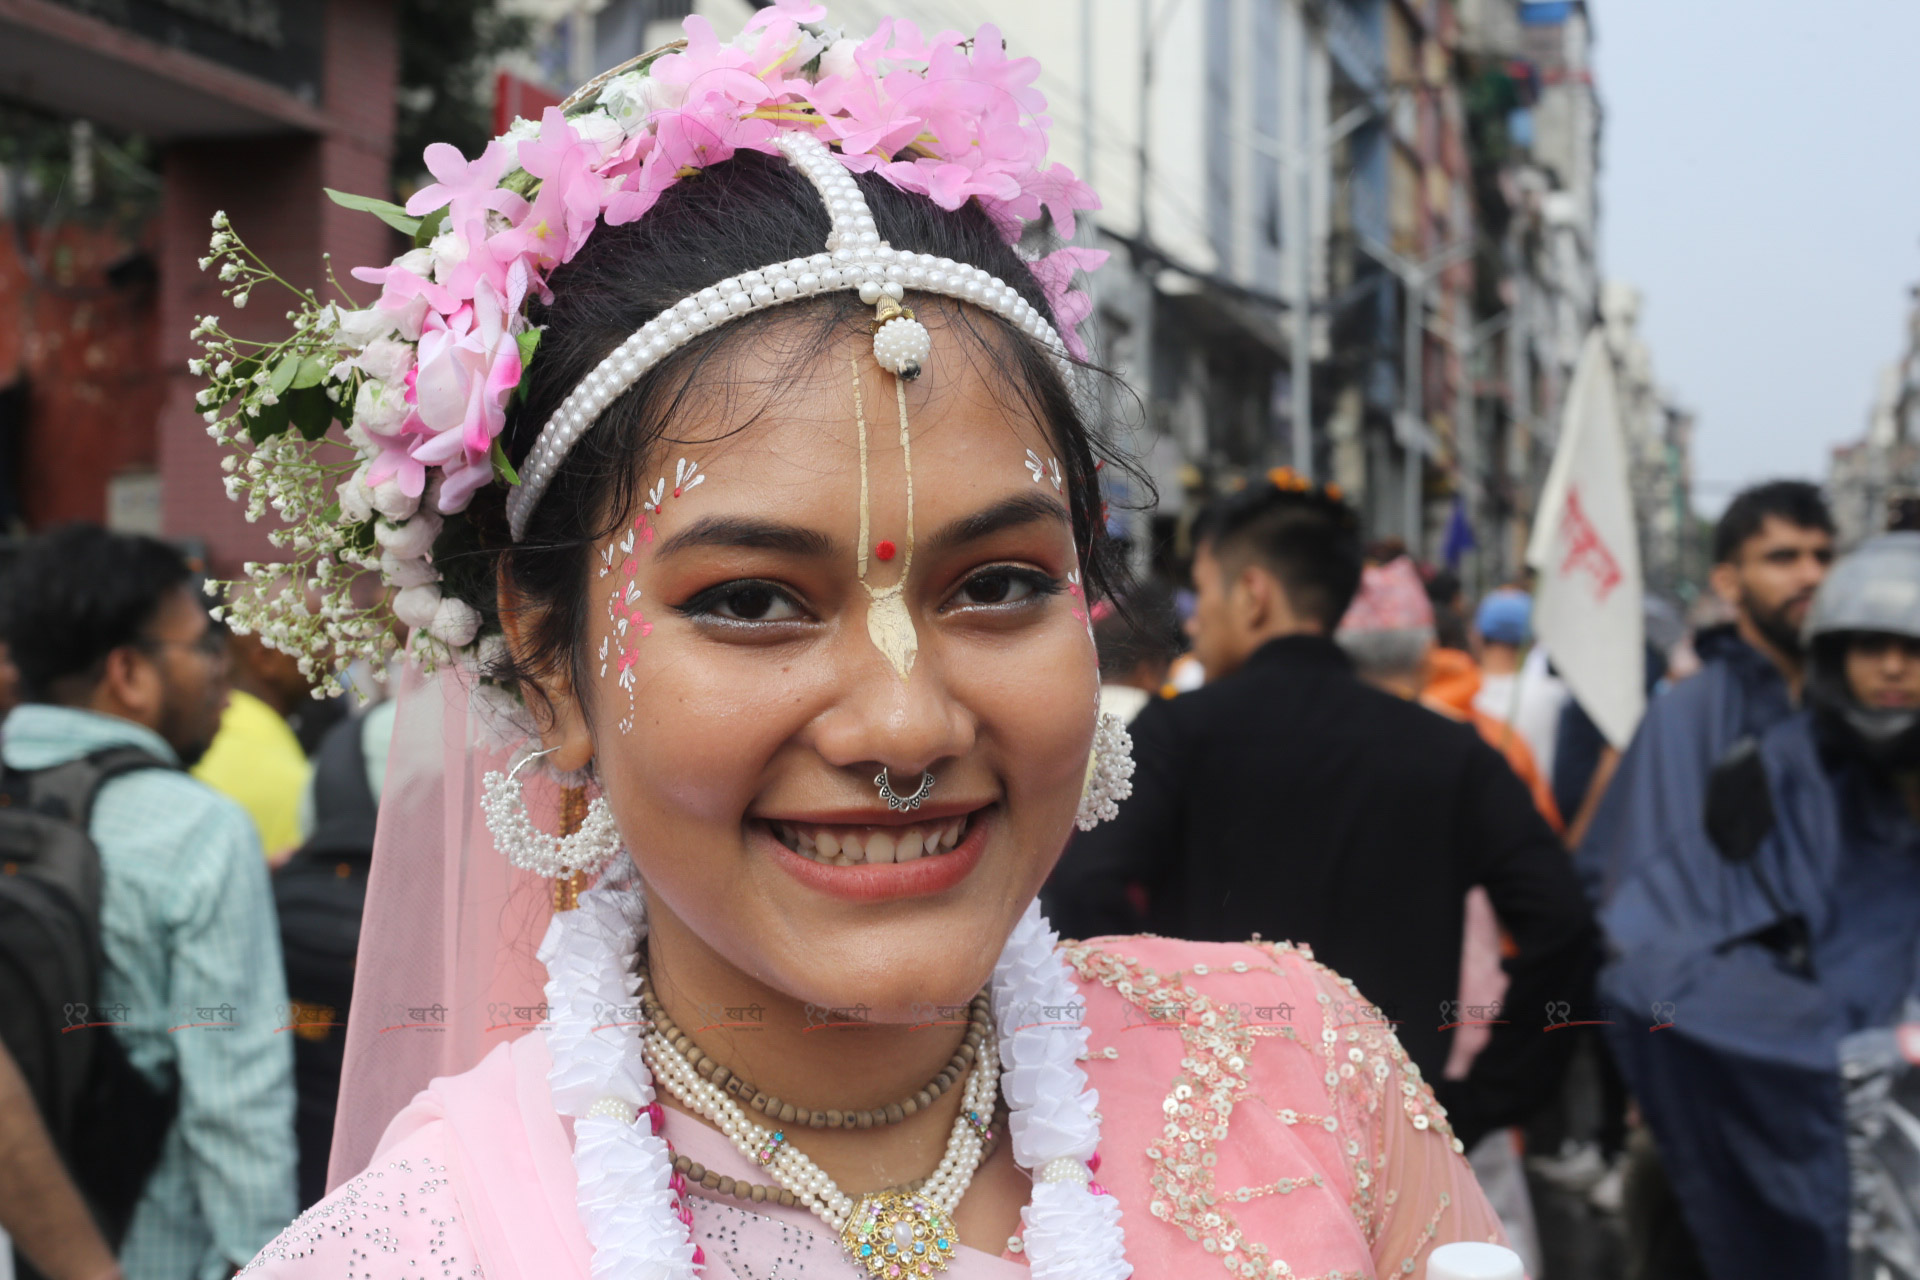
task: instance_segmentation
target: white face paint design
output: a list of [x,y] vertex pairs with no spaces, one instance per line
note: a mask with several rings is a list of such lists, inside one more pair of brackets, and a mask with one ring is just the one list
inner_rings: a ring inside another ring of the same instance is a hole
[[[612,631],[602,642],[598,652],[600,678],[606,678],[611,670],[617,672],[617,685],[628,694],[628,711],[617,724],[622,733],[631,732],[637,720],[635,667],[640,657],[638,641],[651,634],[653,627],[640,606],[643,593],[637,583],[639,556],[656,535],[649,518],[658,514],[667,491],[667,481],[662,476],[649,491],[641,512],[623,536],[602,550],[599,578],[615,578],[608,595],[607,609]],[[672,497],[678,498],[707,479],[696,464],[684,458],[677,461]]]
[[1035,483],[1040,483],[1044,480],[1050,480],[1057,493],[1063,490],[1063,473],[1057,459],[1050,457],[1043,461],[1033,449],[1027,449],[1025,465]]
[[[858,577],[869,598],[867,624],[869,637],[904,682],[909,677],[918,651],[917,634],[905,597],[914,549],[913,486],[910,439],[903,380],[895,378],[900,440],[906,479],[906,527],[899,575],[892,587],[876,588],[867,581],[869,540],[871,532],[868,449],[863,390],[857,360],[850,360],[855,398],[860,475],[860,516],[857,559]],[[883,540],[877,553],[883,559],[891,559],[893,543]]]

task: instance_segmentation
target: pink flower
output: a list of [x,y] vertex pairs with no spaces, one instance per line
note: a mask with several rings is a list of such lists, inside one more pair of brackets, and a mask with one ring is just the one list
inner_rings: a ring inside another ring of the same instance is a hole
[[1054,314],[1056,326],[1071,356],[1084,361],[1088,353],[1077,328],[1092,314],[1093,302],[1087,293],[1070,289],[1075,271],[1091,272],[1104,263],[1110,255],[1107,251],[1068,246],[1036,260],[1031,267]]
[[482,281],[473,303],[462,307],[451,316],[430,315],[420,342],[415,389],[420,434],[409,451],[417,462],[443,468],[446,474],[438,499],[441,511],[449,513],[463,509],[473,492],[491,477],[491,445],[504,426],[505,402],[521,377],[521,362],[517,342],[507,330],[509,316],[491,287]]
[[449,205],[449,225],[463,229],[476,218],[484,222],[485,211],[497,211],[516,221],[525,212],[526,202],[522,197],[498,186],[509,165],[508,151],[497,138],[473,162],[467,162],[458,148],[446,143],[433,143],[425,149],[424,158],[430,171],[438,181],[419,190],[408,201],[405,210],[416,218]]
[[690,98],[680,110],[663,113],[657,119],[657,143],[646,165],[675,174],[682,168],[703,168],[724,162],[741,149],[776,150],[772,141],[778,129],[773,121],[743,118],[736,102],[714,89]]
[[599,218],[607,185],[594,169],[600,158],[599,147],[581,138],[555,106],[545,110],[539,137],[521,143],[519,151],[520,166],[542,182],[532,206],[516,227],[517,235],[502,246],[550,267],[570,260],[578,251]]
[[366,471],[365,482],[369,489],[393,478],[408,497],[418,499],[425,487],[425,466],[408,452],[408,440],[404,423],[400,433],[385,434],[367,430],[366,434],[377,450]]

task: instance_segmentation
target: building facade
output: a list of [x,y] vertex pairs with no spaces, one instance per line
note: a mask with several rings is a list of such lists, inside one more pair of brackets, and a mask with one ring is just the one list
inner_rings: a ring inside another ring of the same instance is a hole
[[[320,286],[327,252],[343,263],[380,262],[393,256],[392,233],[376,220],[332,204],[321,188],[385,194],[394,127],[397,44],[389,0],[254,0],[221,5],[169,0],[9,0],[0,7],[0,105],[43,131],[50,126],[97,140],[71,148],[64,177],[133,163],[117,139],[139,138],[147,148],[151,203],[131,225],[107,225],[78,208],[54,209],[51,227],[22,225],[30,204],[10,199],[0,253],[0,424],[10,434],[7,515],[31,526],[84,517],[201,543],[216,574],[230,574],[268,550],[264,527],[249,525],[223,492],[218,458],[194,400],[199,381],[187,370],[197,316],[216,312],[234,333],[269,336],[286,321],[264,295],[253,312],[237,312],[221,295],[220,283],[199,271],[214,211],[224,209],[254,248],[299,287]],[[9,190],[22,189],[18,156],[6,165]]]

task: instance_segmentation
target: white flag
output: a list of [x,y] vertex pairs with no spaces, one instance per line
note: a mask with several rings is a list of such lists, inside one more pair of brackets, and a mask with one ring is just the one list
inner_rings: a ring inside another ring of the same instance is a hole
[[1585,339],[1567,398],[1556,452],[1538,505],[1526,560],[1536,572],[1533,630],[1568,688],[1614,747],[1625,749],[1645,709],[1643,586],[1626,449],[1617,406],[1612,364],[1601,330],[1595,327]]

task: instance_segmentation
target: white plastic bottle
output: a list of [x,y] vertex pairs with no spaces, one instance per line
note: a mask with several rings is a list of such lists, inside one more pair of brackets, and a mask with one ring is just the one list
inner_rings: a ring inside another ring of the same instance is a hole
[[1455,1242],[1436,1248],[1430,1256],[1426,1271],[1426,1280],[1525,1280],[1523,1261],[1519,1255],[1510,1249],[1494,1244],[1471,1242]]

